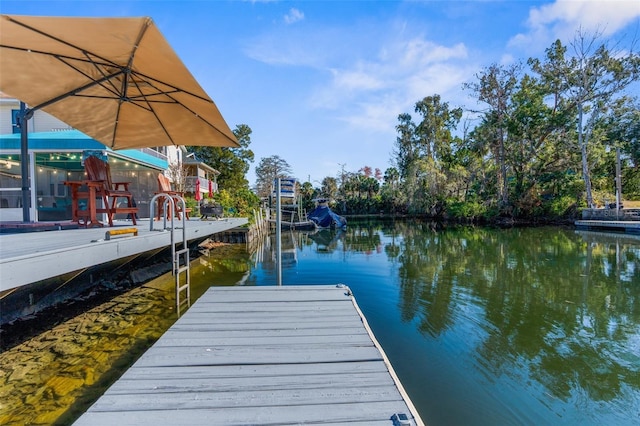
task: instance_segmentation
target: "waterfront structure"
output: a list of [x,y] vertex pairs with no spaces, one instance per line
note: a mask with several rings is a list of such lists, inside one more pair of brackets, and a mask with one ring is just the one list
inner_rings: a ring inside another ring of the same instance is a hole
[[[181,161],[183,152],[174,147],[162,147],[113,151],[101,143],[74,129],[51,115],[40,110],[35,112],[32,119],[28,120],[30,177],[32,191],[30,195],[31,209],[30,217],[35,221],[71,220],[71,198],[69,190],[62,182],[66,180],[84,180],[83,159],[89,155],[96,155],[109,161],[114,177],[120,180],[132,182],[132,191],[138,205],[140,217],[148,217],[148,202],[157,188],[157,173],[166,171],[170,162]],[[0,93],[0,222],[22,221],[20,134],[17,124],[17,115],[20,109],[20,102]]]
[[[115,228],[98,228],[59,230],[44,232],[15,233],[2,235],[0,260],[0,325],[26,315],[34,314],[50,306],[73,297],[95,284],[99,279],[113,275],[118,270],[128,270],[125,266],[133,262],[138,262],[145,266],[153,264],[149,259],[162,252],[170,250],[172,242],[171,232],[150,229],[150,222],[145,220],[134,227],[128,222],[127,229],[135,228],[135,236],[128,234],[107,239],[107,234]],[[247,218],[227,218],[216,221],[185,221],[186,238],[190,246],[211,236],[247,224]],[[172,268],[164,269],[155,266],[152,276],[167,272]],[[158,221],[156,228],[161,227],[163,221]]]
[[[173,146],[121,150],[115,151],[39,109],[28,122],[30,178],[32,190],[30,196],[30,216],[35,222],[68,220],[72,219],[70,189],[62,183],[66,180],[84,180],[83,160],[89,155],[95,155],[109,162],[112,174],[115,180],[131,182],[131,189],[139,211],[139,217],[149,217],[149,202],[158,188],[157,173],[166,173],[171,164],[184,164],[186,185],[185,192],[195,197],[196,179],[200,181],[199,190],[202,196],[219,191],[216,179],[219,172],[202,162],[186,157],[186,149]],[[0,93],[0,222],[22,221],[20,135],[16,117],[20,108],[20,102]]]
[[[200,200],[212,195],[218,191],[217,176],[221,173],[212,167],[196,158],[194,154],[187,154],[184,150],[181,163],[185,176],[183,191],[187,194],[193,196],[196,200]],[[195,195],[198,191],[198,196]]]
[[141,425],[172,424],[211,425],[247,424],[257,425],[300,424],[425,425],[420,417],[359,308],[349,288],[342,285],[305,285],[307,286],[212,287],[127,371],[73,424],[90,425],[136,424]]

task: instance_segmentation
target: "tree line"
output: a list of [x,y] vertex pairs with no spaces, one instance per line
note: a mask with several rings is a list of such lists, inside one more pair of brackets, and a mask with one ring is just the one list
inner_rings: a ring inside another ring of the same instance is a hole
[[[318,188],[309,182],[300,183],[299,190],[306,208],[312,208],[314,197],[329,197],[337,211],[343,214],[402,214],[461,219],[489,219],[502,217],[534,219],[539,218],[573,217],[582,207],[597,207],[615,201],[616,159],[623,163],[621,180],[624,199],[640,199],[640,102],[637,96],[640,77],[640,57],[632,45],[628,48],[612,47],[597,34],[578,33],[566,46],[559,39],[546,49],[542,58],[532,58],[509,65],[493,64],[480,71],[473,80],[462,86],[477,102],[477,108],[453,107],[436,93],[416,101],[413,112],[399,113],[389,167],[383,171],[366,165],[350,172],[343,164],[338,176],[326,176]],[[262,158],[256,168],[256,187],[251,192],[245,177],[254,154],[248,149],[250,129],[243,124],[235,130],[242,147],[238,149],[191,147],[202,159],[220,171],[220,186],[251,204],[273,192],[272,183],[275,178],[291,176],[291,166],[279,156]]]

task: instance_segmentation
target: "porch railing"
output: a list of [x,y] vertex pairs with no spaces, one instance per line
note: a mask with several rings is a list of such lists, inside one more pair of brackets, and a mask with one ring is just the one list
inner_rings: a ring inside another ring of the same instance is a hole
[[[185,177],[185,187],[184,191],[188,193],[195,193],[196,187],[196,183],[199,179],[200,185],[200,192],[205,193],[209,192],[209,180],[205,178],[201,177],[191,176]],[[212,182],[212,189],[213,193],[218,192],[218,185],[216,182]]]

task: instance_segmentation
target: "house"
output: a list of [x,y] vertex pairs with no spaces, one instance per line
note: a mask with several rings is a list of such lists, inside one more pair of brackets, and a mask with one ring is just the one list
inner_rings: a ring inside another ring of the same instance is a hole
[[[83,159],[90,155],[95,155],[109,162],[113,180],[131,182],[130,188],[133,193],[141,218],[149,217],[149,202],[158,188],[157,173],[167,173],[170,164],[180,164],[186,154],[184,150],[173,147],[163,147],[112,151],[101,143],[38,109],[29,123],[29,172],[32,190],[30,194],[30,218],[36,221],[67,220],[71,219],[70,195],[69,188],[62,183],[66,180],[84,180]],[[21,103],[0,93],[0,222],[22,220],[20,132],[15,122]],[[185,191],[194,194],[196,178],[200,181],[200,192],[204,195],[209,194],[209,180],[213,193],[217,191],[216,176],[218,172],[205,164],[192,159],[186,163]]]
[[[196,158],[194,154],[186,154],[183,158],[182,163],[185,175],[185,181],[184,192],[189,195],[197,199],[203,199],[214,193],[218,192],[217,176],[221,173],[220,172]],[[199,189],[200,197],[195,197],[196,189]]]

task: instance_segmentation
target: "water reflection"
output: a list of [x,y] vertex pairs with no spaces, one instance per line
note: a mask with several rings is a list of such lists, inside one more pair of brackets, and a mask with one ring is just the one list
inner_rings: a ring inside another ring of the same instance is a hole
[[[538,424],[542,423],[621,424],[637,422],[640,411],[640,243],[639,238],[585,234],[554,228],[496,230],[467,227],[441,228],[431,223],[413,222],[351,223],[344,233],[328,230],[314,234],[292,233],[286,237],[287,250],[295,250],[297,261],[283,269],[284,284],[324,284],[344,282],[350,287],[423,416],[429,424]],[[265,259],[246,282],[251,285],[273,285],[272,262]]]
[[[558,402],[585,405],[590,414],[566,413],[566,406],[558,411],[569,418],[597,422],[602,403],[611,403],[619,408],[610,414],[618,420],[638,421],[640,413],[640,319],[638,298],[640,294],[640,247],[637,240],[617,238],[615,244],[592,235],[577,235],[571,231],[519,229],[501,231],[461,228],[438,232],[425,229],[425,224],[400,224],[396,230],[403,236],[399,258],[400,306],[403,322],[416,320],[418,330],[431,338],[437,338],[455,327],[471,327],[472,336],[464,343],[473,345],[472,359],[475,367],[491,380],[506,375],[519,380],[534,381],[544,386],[543,394],[536,396],[546,405],[557,406]],[[629,420],[627,411],[619,409],[629,402],[635,411],[634,418]]]
[[[308,233],[307,236],[309,239],[315,243],[315,248],[317,252],[332,252],[338,247],[338,243],[344,238],[344,233],[343,229],[334,230],[330,229],[321,229],[313,232]],[[344,244],[340,247],[344,250]]]

